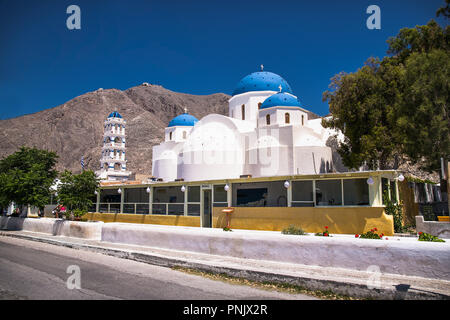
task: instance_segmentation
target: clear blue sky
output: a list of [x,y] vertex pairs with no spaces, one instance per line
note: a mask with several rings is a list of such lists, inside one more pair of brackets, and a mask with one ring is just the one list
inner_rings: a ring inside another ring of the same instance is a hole
[[[115,88],[123,90],[145,82],[160,84],[173,91],[204,95],[220,92],[231,94],[238,81],[247,74],[259,70],[260,64],[264,64],[265,70],[277,73],[287,80],[294,92],[308,109],[321,115],[328,114],[328,105],[322,101],[322,93],[327,89],[331,77],[341,71],[354,72],[371,56],[386,56],[386,40],[402,28],[426,24],[444,4],[445,0],[347,0],[343,1],[259,0],[211,0],[205,1],[189,0],[145,0],[0,0],[0,120],[55,107],[84,93],[101,88]],[[366,26],[366,7],[376,3],[381,9],[381,30],[369,30]],[[67,6],[75,4],[81,8],[81,30],[68,30],[66,26]],[[436,20],[444,26],[443,17]]]

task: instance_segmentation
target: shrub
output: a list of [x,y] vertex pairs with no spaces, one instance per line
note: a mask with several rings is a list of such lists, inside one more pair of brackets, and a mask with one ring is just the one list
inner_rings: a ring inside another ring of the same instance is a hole
[[369,231],[360,235],[356,234],[355,236],[356,238],[373,239],[383,239],[381,238],[385,235],[383,233],[379,234],[376,233],[377,229],[378,228],[374,228]]
[[73,211],[73,215],[76,220],[81,220],[82,218],[87,212],[88,211],[80,209],[76,209]]
[[383,199],[385,206],[385,210],[386,214],[391,215],[393,216],[394,224],[394,230],[396,233],[400,233],[405,231],[405,229],[403,225],[403,204],[400,200],[400,202],[396,202],[389,199],[389,195],[387,190],[386,190],[384,196],[383,194]]
[[305,235],[306,233],[301,227],[297,227],[294,225],[289,225],[288,227],[282,230],[282,234],[299,235]]
[[418,241],[422,241],[437,242],[444,242],[446,241],[430,234],[422,232],[419,232],[419,236]]

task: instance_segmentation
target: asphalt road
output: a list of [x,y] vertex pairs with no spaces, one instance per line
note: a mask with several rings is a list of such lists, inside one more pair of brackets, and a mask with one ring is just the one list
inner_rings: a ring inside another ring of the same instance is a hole
[[[0,299],[42,299],[46,300],[59,299],[128,299],[169,300],[212,300],[247,299],[251,300],[274,299],[315,299],[306,295],[284,293],[259,289],[248,286],[231,284],[181,272],[166,268],[109,256],[98,253],[68,248],[42,243],[14,238],[0,237]],[[76,288],[76,284],[80,284],[80,289]]]

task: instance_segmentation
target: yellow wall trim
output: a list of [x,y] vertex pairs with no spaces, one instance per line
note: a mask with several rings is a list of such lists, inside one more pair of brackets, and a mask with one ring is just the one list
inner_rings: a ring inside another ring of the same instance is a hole
[[[241,229],[278,231],[282,230],[290,225],[295,225],[302,228],[305,232],[314,233],[324,231],[324,226],[328,226],[329,233],[342,234],[360,234],[368,231],[373,228],[377,228],[378,232],[390,236],[394,234],[393,217],[385,214],[384,207],[328,207],[324,208],[316,207],[259,207],[255,208],[245,207],[235,207],[231,217],[230,228]],[[221,212],[223,208],[213,208],[213,227],[218,228],[222,228],[226,226],[226,214]]]
[[166,225],[183,226],[200,227],[200,217],[194,216],[165,215],[154,215],[132,214],[124,214],[102,213],[87,213],[85,217],[87,220],[96,221],[102,221],[106,223],[114,222],[127,223],[150,224]]

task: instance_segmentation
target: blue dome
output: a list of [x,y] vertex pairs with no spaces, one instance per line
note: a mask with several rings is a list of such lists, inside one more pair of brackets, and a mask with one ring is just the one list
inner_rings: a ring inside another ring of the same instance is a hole
[[179,126],[194,126],[198,121],[198,119],[191,115],[187,113],[185,113],[180,115],[179,115],[171,120],[169,123],[168,127]]
[[287,82],[280,76],[271,72],[262,71],[258,72],[255,72],[248,75],[239,81],[233,93],[233,96],[239,94],[247,92],[256,91],[280,91],[279,86],[281,85],[282,89],[280,90],[283,92],[293,93],[292,92],[291,88]]
[[299,100],[293,96],[289,94],[281,92],[273,95],[267,98],[262,104],[260,109],[268,108],[277,106],[288,107],[300,107],[302,106]]
[[112,112],[108,117],[109,118],[122,118],[122,116],[116,111]]

